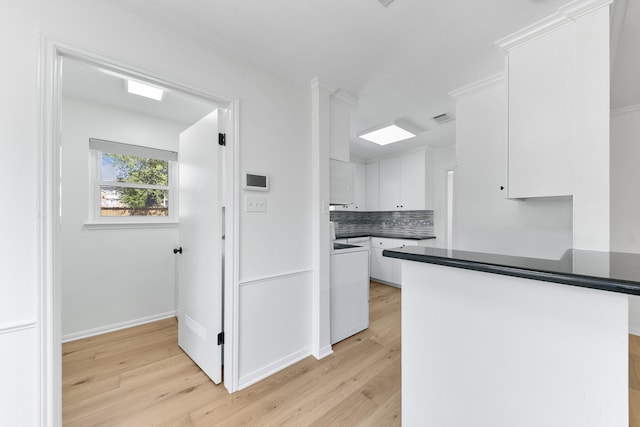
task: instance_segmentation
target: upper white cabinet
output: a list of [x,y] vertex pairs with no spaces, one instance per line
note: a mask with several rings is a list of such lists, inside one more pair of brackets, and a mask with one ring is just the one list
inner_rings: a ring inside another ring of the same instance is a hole
[[401,205],[400,198],[400,181],[401,163],[400,158],[392,158],[390,159],[386,159],[379,162],[379,206],[380,210],[399,210]]
[[330,158],[348,163],[350,159],[349,147],[350,129],[349,125],[351,104],[353,106],[353,101],[343,95],[335,94],[330,97]]
[[572,148],[574,137],[574,82],[575,78],[574,59],[575,29],[573,25],[567,25],[508,50],[508,197],[513,198],[564,196],[572,194]]
[[354,168],[353,164],[332,159],[330,159],[330,203],[333,204],[345,205],[353,203],[354,199]]
[[378,161],[373,163],[370,163],[365,166],[365,193],[366,211],[376,211],[380,210],[379,195],[379,165]]
[[349,206],[351,210],[366,211],[366,165],[358,163],[354,163],[354,197],[353,204]]
[[[336,210],[341,210],[366,211],[366,168],[364,164],[356,163],[351,163],[353,170],[353,203],[342,205],[338,205],[333,208]],[[338,185],[336,182],[334,185]]]
[[426,159],[425,150],[416,152],[408,153],[401,156],[379,161],[379,210],[422,210],[426,208],[426,176],[425,171]]

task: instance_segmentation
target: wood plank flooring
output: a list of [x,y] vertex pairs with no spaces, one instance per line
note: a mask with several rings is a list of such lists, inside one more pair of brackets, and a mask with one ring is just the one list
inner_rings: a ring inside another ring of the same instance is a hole
[[[310,357],[242,391],[229,395],[222,385],[215,386],[177,346],[177,325],[174,318],[69,343],[63,344],[63,422],[65,426],[238,426],[249,425],[272,426],[325,426],[329,425],[400,426],[400,289],[371,282],[370,328],[335,345],[334,354],[320,361]],[[630,427],[640,427],[640,337],[629,335],[629,367]]]
[[174,318],[68,343],[63,345],[63,422],[65,426],[241,426],[245,425],[276,426],[325,426],[329,425],[396,426],[400,424],[400,289],[371,282],[370,328],[333,346],[334,354],[320,361],[310,357],[244,390],[230,395],[222,385],[215,386],[182,351],[177,345],[177,324]]

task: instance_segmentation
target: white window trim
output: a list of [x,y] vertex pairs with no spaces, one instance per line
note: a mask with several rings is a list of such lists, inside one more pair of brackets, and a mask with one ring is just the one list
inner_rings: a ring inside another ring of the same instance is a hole
[[[177,153],[169,151],[97,139],[90,139],[89,158],[89,197],[88,218],[84,225],[89,229],[116,229],[139,228],[169,228],[178,226],[178,170]],[[136,217],[100,217],[100,189],[102,185],[136,188],[144,188],[168,190],[169,206],[169,215],[165,217],[140,216]],[[168,161],[169,185],[165,186],[144,184],[118,183],[101,181],[101,154],[103,150],[110,153],[133,155],[142,157],[157,158]]]

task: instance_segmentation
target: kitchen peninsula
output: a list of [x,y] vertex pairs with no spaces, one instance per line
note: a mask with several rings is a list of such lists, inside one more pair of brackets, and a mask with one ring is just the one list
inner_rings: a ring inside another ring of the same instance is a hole
[[628,294],[640,295],[640,255],[576,250],[568,250],[558,261],[412,246],[384,251],[383,256],[402,260],[402,416],[404,425],[473,426],[628,426]]

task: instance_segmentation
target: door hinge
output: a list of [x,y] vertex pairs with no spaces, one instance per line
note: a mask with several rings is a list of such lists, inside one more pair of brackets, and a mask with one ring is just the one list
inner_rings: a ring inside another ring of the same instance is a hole
[[218,142],[220,146],[226,146],[226,134],[224,133],[219,133],[219,137]]
[[217,336],[217,344],[220,345],[224,344],[224,332],[220,332]]

